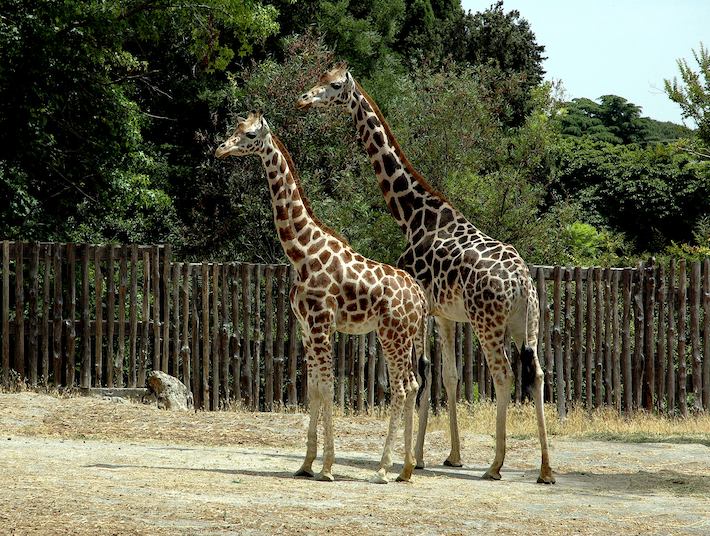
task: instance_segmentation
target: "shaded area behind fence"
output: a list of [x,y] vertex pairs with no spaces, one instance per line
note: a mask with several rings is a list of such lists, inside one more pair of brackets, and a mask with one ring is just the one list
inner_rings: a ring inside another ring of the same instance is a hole
[[[170,246],[106,245],[6,242],[2,242],[2,382],[25,381],[32,385],[133,387],[143,385],[147,371],[161,370],[179,377],[193,392],[197,406],[214,410],[236,400],[251,408],[270,410],[283,404],[304,404],[307,388],[298,327],[287,300],[293,272],[288,266],[238,263],[186,263],[173,260]],[[590,407],[612,405],[622,412],[639,408],[680,415],[710,407],[710,326],[710,259],[702,263],[679,261],[663,265],[650,262],[633,268],[576,268],[531,266],[531,274],[537,284],[541,309],[538,353],[544,369],[545,399],[556,402],[561,415],[572,402]],[[359,411],[387,403],[388,389],[385,364],[374,333],[360,336],[335,335],[333,350],[336,404]],[[460,379],[458,399],[494,398],[493,386],[482,354],[469,325],[456,325],[456,363]],[[432,327],[429,352],[433,367],[432,401],[437,408],[445,399],[441,370],[441,353]],[[514,370],[518,370],[517,352],[511,353]],[[519,373],[513,397],[520,398]]]

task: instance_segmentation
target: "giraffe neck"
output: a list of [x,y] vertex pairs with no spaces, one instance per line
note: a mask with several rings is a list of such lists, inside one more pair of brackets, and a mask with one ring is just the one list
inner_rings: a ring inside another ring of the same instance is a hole
[[440,217],[443,211],[447,220],[451,221],[457,213],[446,199],[432,188],[410,163],[399,146],[390,128],[379,109],[358,83],[356,83],[349,106],[360,138],[368,154],[390,213],[411,242],[414,235],[435,230],[441,225]]
[[306,257],[310,242],[328,232],[312,214],[308,200],[302,190],[291,159],[288,152],[279,139],[272,135],[268,136],[260,153],[266,173],[272,203],[274,222],[281,243],[285,253],[296,268],[300,267]]

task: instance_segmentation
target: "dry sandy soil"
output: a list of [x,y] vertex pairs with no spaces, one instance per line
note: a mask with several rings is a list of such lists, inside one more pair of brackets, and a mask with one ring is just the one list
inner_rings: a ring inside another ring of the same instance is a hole
[[368,483],[381,451],[386,423],[378,417],[337,417],[335,483],[325,483],[291,477],[304,455],[307,418],[304,414],[229,412],[197,413],[170,413],[147,406],[83,398],[59,398],[34,393],[0,394],[0,534],[480,534],[710,534],[710,448],[706,444],[605,442],[552,436],[551,441],[556,486],[536,485],[539,450],[535,438],[511,438],[502,482],[490,482],[479,479],[493,456],[494,438],[464,430],[464,468],[441,467],[448,450],[447,434],[435,428],[428,434],[426,456],[430,468],[416,473],[413,483],[381,486]]

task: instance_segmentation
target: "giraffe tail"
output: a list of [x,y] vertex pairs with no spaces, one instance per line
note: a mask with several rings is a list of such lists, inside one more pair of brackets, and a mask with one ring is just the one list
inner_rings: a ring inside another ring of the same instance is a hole
[[537,333],[531,333],[532,328],[531,322],[537,326],[537,321],[534,317],[539,317],[537,297],[534,287],[524,286],[524,298],[526,303],[525,312],[525,338],[520,347],[521,373],[521,398],[523,401],[528,400],[532,400],[534,385],[536,377],[536,347]]
[[430,389],[431,375],[431,364],[425,352],[426,345],[427,323],[427,315],[423,315],[417,339],[413,348],[413,361],[416,363],[420,384],[416,399],[417,406],[421,405],[421,400],[424,393],[428,393]]

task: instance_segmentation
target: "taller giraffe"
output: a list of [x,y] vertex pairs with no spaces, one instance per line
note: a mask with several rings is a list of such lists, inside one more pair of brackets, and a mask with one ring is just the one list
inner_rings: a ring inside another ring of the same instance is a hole
[[364,258],[315,218],[302,189],[290,155],[277,137],[271,134],[270,128],[261,114],[251,113],[247,119],[240,119],[234,134],[218,147],[215,154],[218,158],[255,154],[261,157],[267,176],[272,202],[274,221],[283,249],[296,270],[296,281],[290,292],[291,307],[301,326],[308,373],[308,393],[310,417],[306,457],[296,476],[313,476],[312,465],[317,453],[317,427],[321,406],[323,406],[324,446],[323,467],[318,479],[331,481],[334,452],[332,413],[333,397],[333,382],[331,336],[334,330],[348,334],[362,334],[376,330],[388,367],[391,395],[390,422],[380,466],[371,481],[378,483],[387,483],[387,471],[391,466],[391,445],[404,409],[405,417],[405,463],[397,480],[408,481],[415,465],[412,449],[414,404],[418,387],[413,356],[419,358],[420,367],[425,367],[424,345],[426,301],[423,291],[412,277],[404,271]]
[[[352,76],[345,65],[341,64],[321,76],[317,84],[297,101],[298,108],[337,107],[350,112],[364,147],[370,159],[389,210],[406,237],[409,245],[399,259],[399,266],[414,276],[424,288],[439,329],[443,354],[444,383],[447,394],[452,450],[444,464],[461,467],[460,445],[456,409],[458,377],[454,351],[455,321],[470,321],[480,342],[495,384],[497,405],[495,458],[483,478],[499,480],[506,449],[506,415],[513,382],[513,372],[506,350],[508,340],[512,339],[520,350],[526,387],[532,382],[541,451],[541,466],[538,483],[555,483],[550,465],[544,412],[542,384],[543,374],[537,355],[539,312],[536,292],[526,264],[514,248],[489,237],[476,228],[419,174],[404,154],[379,108]],[[419,429],[415,451],[418,467],[423,466],[423,447],[428,408],[422,403],[419,414]]]

